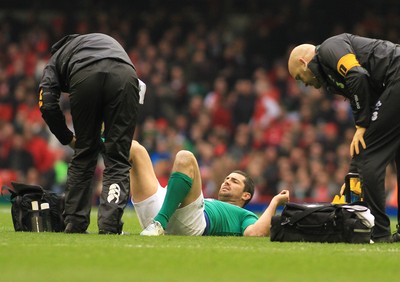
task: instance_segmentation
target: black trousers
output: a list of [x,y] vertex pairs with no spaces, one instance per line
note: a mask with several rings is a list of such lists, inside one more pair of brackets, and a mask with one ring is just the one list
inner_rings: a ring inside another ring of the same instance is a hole
[[361,184],[365,194],[365,200],[369,205],[372,213],[375,217],[375,226],[371,237],[376,238],[391,235],[390,220],[386,213],[386,203],[385,182],[386,168],[391,161],[395,161],[396,165],[398,182],[400,177],[400,111],[400,82],[393,82],[386,87],[375,107],[372,111],[371,122],[365,133],[364,138],[367,147],[364,151],[361,147],[361,153],[355,157],[355,163],[359,171],[361,179]]
[[[98,229],[115,233],[121,233],[123,224],[121,219],[129,198],[129,171],[130,167],[129,158],[129,152],[136,124],[139,96],[139,89],[137,76],[135,70],[129,65],[108,59],[99,61],[79,71],[70,80],[70,98],[71,114],[75,132],[76,142],[75,152],[69,167],[66,189],[65,223],[72,223],[76,230],[85,231],[90,223],[90,214],[92,202],[92,181],[99,155],[102,154],[105,166],[98,215]],[[104,121],[104,144],[101,140],[101,129]]]

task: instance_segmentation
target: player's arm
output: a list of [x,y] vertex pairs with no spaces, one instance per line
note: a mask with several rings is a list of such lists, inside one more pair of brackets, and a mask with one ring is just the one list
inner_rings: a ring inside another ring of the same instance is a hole
[[289,201],[289,190],[284,190],[275,196],[274,196],[267,208],[259,218],[254,224],[248,226],[245,230],[243,234],[245,236],[270,236],[271,220],[275,214],[278,206],[285,204]]
[[59,102],[61,92],[58,80],[58,76],[55,69],[54,65],[48,64],[44,70],[42,80],[39,87],[39,107],[43,118],[49,127],[51,131],[63,145],[71,144],[74,139],[73,133],[69,130],[66,124],[65,117],[60,107]]

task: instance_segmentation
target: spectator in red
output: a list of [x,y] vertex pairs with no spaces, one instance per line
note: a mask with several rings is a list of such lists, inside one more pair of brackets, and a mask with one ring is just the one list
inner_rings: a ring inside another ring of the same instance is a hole
[[53,165],[54,167],[55,158],[54,154],[50,149],[46,140],[43,138],[34,134],[32,127],[27,124],[24,128],[24,135],[25,149],[32,155],[35,168],[37,169],[41,176],[42,186],[47,190],[51,190],[52,186],[54,182],[54,172]]

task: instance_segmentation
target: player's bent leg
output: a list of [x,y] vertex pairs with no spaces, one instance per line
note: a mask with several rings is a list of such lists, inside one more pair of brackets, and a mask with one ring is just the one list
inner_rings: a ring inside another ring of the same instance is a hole
[[197,200],[202,193],[202,186],[199,167],[196,159],[193,153],[189,151],[185,150],[180,150],[177,154],[174,162],[172,171],[182,173],[192,179],[192,184],[191,188],[189,192],[183,200],[180,206],[182,208],[192,203]]
[[159,185],[158,181],[154,172],[150,157],[146,149],[140,144],[136,141],[132,141],[130,151],[129,159],[132,166],[130,170],[130,189],[132,197],[133,202],[141,202],[150,197],[156,193]]
[[[195,157],[191,152],[184,150],[177,152],[170,178],[168,182],[167,192],[162,206],[158,214],[154,218],[154,222],[143,231],[140,235],[153,236],[160,235],[157,228],[156,224],[160,223],[161,227],[165,230],[168,226],[169,220],[177,210],[179,207],[179,210],[189,205],[197,200],[202,195],[199,169]],[[192,183],[196,183],[195,187]]]
[[138,202],[132,201],[137,216],[140,224],[143,229],[147,227],[152,223],[154,218],[160,210],[165,198],[166,193],[166,189],[158,186],[156,193],[142,201]]

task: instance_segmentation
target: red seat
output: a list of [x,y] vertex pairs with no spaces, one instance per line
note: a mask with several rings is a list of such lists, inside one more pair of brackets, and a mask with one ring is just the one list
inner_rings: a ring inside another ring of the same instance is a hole
[[0,120],[6,121],[10,122],[12,120],[13,114],[13,110],[11,106],[12,105],[6,104],[0,104]]

